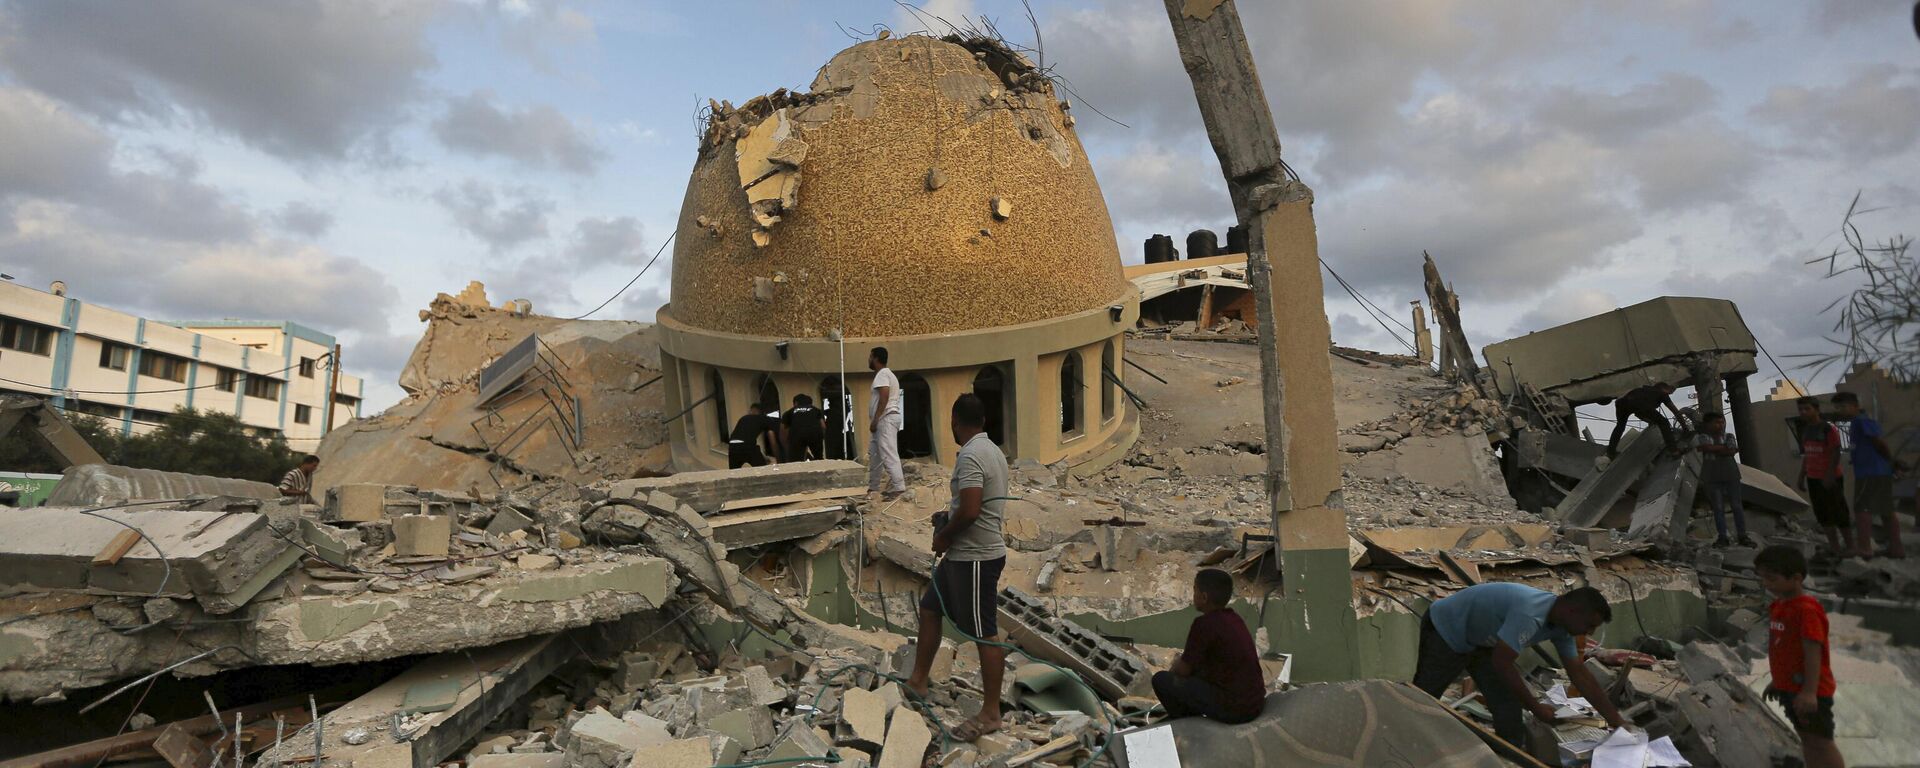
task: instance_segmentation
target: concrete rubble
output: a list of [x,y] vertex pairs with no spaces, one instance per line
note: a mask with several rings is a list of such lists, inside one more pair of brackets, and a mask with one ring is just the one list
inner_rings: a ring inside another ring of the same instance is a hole
[[[1309,611],[1270,521],[1257,343],[1244,265],[1196,234],[1202,263],[1134,272],[1159,304],[1126,341],[1126,394],[1141,401],[1138,440],[1097,471],[1012,457],[998,621],[1009,644],[1001,731],[962,743],[952,733],[984,703],[978,645],[942,640],[925,696],[908,690],[919,601],[934,565],[931,518],[948,507],[947,467],[909,461],[906,497],[868,497],[863,464],[834,460],[673,474],[670,442],[688,414],[661,413],[660,352],[651,324],[541,317],[521,300],[494,306],[477,282],[421,311],[426,328],[401,377],[406,400],[327,436],[312,505],[280,499],[270,486],[149,477],[102,466],[75,468],[71,502],[0,515],[0,703],[34,716],[88,723],[75,734],[30,733],[0,758],[65,751],[75,759],[156,758],[178,765],[234,749],[254,765],[640,768],[737,764],[920,766],[1128,765],[1136,738],[1167,736],[1193,766],[1300,760],[1402,765],[1527,765],[1485,737],[1487,714],[1463,688],[1436,700],[1409,687],[1424,608],[1433,601],[1487,580],[1602,590],[1615,608],[1580,659],[1613,683],[1630,718],[1701,765],[1771,765],[1799,750],[1777,711],[1759,699],[1767,598],[1752,578],[1753,547],[1710,548],[1693,481],[1698,456],[1662,452],[1659,439],[1635,432],[1612,461],[1568,419],[1635,375],[1695,376],[1703,385],[1752,368],[1752,352],[1680,332],[1639,358],[1563,359],[1539,339],[1508,342],[1516,365],[1479,369],[1469,349],[1404,356],[1329,348],[1339,476],[1325,577],[1353,594]],[[729,226],[769,254],[809,223],[798,200],[832,187],[805,132],[873,110],[873,71],[912,59],[918,43],[890,42],[837,57],[807,93],[780,91],[739,106],[715,102],[703,125],[703,164],[723,145],[727,198],[745,209],[693,221],[716,239]],[[1854,765],[1899,765],[1917,712],[1919,567],[1885,558],[1819,564],[1808,586],[1835,613],[1837,674],[1868,703],[1848,704],[1843,748]],[[1242,726],[1160,718],[1149,679],[1178,656],[1190,621],[1193,571],[1224,568],[1261,654],[1268,715]],[[983,68],[949,83],[979,103],[1012,106],[1028,140],[1052,153],[1073,124],[1044,74],[995,40],[960,40]],[[1756,533],[1768,543],[1814,546],[1798,495],[1772,474],[1749,466]],[[1535,757],[1556,764],[1594,735],[1591,722],[1536,727]],[[993,223],[1033,221],[1051,204],[1011,188],[974,207]],[[961,167],[913,169],[911,182],[930,191],[969,184]],[[1652,305],[1670,325],[1732,308],[1676,300]],[[1310,625],[1348,620],[1356,642],[1314,643]],[[148,727],[95,732],[88,711]],[[127,509],[88,509],[122,499],[184,498]],[[1565,678],[1533,664],[1526,673],[1544,691]],[[770,297],[784,278],[739,287]],[[1444,323],[1458,323],[1457,297],[1445,297]]]

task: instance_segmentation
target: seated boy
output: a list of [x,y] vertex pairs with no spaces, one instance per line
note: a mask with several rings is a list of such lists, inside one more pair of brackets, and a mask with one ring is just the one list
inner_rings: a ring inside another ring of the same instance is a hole
[[1243,723],[1254,719],[1263,707],[1265,695],[1264,677],[1252,636],[1239,614],[1227,607],[1233,593],[1233,577],[1219,568],[1198,571],[1194,580],[1193,607],[1202,613],[1191,625],[1185,648],[1170,670],[1157,673],[1151,678],[1155,693],[1170,718],[1200,716],[1231,724]]
[[1755,557],[1755,570],[1764,588],[1776,598],[1769,608],[1769,662],[1772,680],[1764,696],[1782,706],[1802,742],[1803,761],[1810,768],[1845,768],[1843,758],[1834,739],[1835,729],[1833,702],[1836,686],[1829,661],[1827,614],[1821,604],[1802,590],[1807,568],[1803,552],[1790,546],[1774,545],[1763,550]]

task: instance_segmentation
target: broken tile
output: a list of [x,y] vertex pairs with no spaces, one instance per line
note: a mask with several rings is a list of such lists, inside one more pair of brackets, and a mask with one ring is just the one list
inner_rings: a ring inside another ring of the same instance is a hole
[[894,708],[878,768],[918,768],[922,765],[926,750],[932,738],[932,734],[921,715],[905,705]]

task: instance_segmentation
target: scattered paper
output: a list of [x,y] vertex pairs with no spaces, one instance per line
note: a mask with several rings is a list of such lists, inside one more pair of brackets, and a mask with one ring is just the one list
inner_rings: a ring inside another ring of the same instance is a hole
[[1163,724],[1158,726],[1137,730],[1124,734],[1127,764],[1135,768],[1181,768],[1181,762],[1171,726]]
[[1650,742],[1646,733],[1626,728],[1616,730],[1594,750],[1592,757],[1592,768],[1683,768],[1692,765],[1680,755],[1668,736]]

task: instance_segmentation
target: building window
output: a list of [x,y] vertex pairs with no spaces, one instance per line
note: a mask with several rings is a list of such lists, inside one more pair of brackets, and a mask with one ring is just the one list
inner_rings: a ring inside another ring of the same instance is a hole
[[247,376],[245,382],[245,394],[250,397],[268,400],[279,400],[282,382],[262,376]]
[[141,356],[139,364],[139,375],[182,383],[186,380],[189,361],[186,359],[149,350]]
[[294,421],[298,424],[309,424],[311,421],[312,408],[307,405],[296,404],[294,410]]
[[226,392],[234,392],[238,388],[239,372],[235,370],[216,366],[216,381],[215,385],[218,390]]
[[1061,433],[1072,436],[1080,430],[1082,375],[1082,361],[1078,352],[1069,352],[1062,360],[1060,376],[1060,417]]
[[727,405],[724,388],[724,382],[718,368],[708,367],[708,385],[716,419],[718,443],[721,448],[725,446],[731,433],[730,426],[728,422]]
[[1102,353],[1102,369],[1099,375],[1102,383],[1101,390],[1101,409],[1103,422],[1113,420],[1116,412],[1116,394],[1118,373],[1115,367],[1115,344],[1110,340],[1105,343]]
[[109,342],[102,342],[99,366],[103,368],[121,371],[127,370],[130,348],[126,346]]
[[0,348],[44,356],[50,355],[52,344],[56,329],[20,320],[6,318],[0,320]]
[[299,375],[306,378],[314,378],[316,370],[316,362],[314,358],[301,357],[298,366]]

